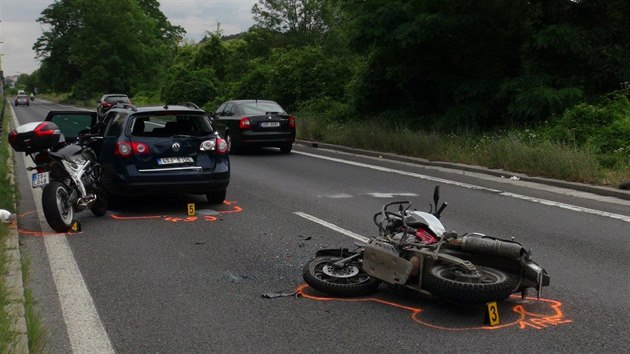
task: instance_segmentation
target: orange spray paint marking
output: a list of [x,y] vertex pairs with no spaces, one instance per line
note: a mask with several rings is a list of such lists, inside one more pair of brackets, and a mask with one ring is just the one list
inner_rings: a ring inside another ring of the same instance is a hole
[[[374,302],[397,308],[406,310],[411,312],[411,319],[417,323],[427,327],[440,330],[453,331],[488,330],[497,330],[516,326],[520,329],[530,328],[540,330],[552,326],[571,323],[573,320],[566,319],[560,309],[562,305],[559,301],[541,298],[527,297],[527,300],[548,304],[550,309],[553,313],[550,315],[527,311],[523,304],[518,304],[513,307],[513,312],[519,314],[518,318],[510,322],[495,326],[448,327],[434,324],[420,318],[424,309],[407,306],[393,302],[372,297],[368,298],[359,298],[353,299],[316,296],[305,293],[305,289],[309,288],[308,284],[303,284],[297,287],[296,292],[298,296],[313,300],[322,301],[357,302]],[[520,296],[515,295],[511,296],[516,299],[520,299]]]
[[36,237],[51,236],[68,236],[73,235],[79,233],[57,233],[53,232],[53,233],[44,232],[27,230],[21,229],[17,229],[18,233],[22,235],[27,235]]
[[[205,221],[214,222],[218,220],[217,217],[210,215],[203,215],[203,217],[195,216],[182,217],[178,216],[155,215],[141,216],[125,216],[113,214],[112,213],[111,217],[116,220],[162,220],[173,223],[186,222]],[[244,210],[240,206],[232,205],[238,203],[235,201],[224,201],[224,205],[232,206],[232,210],[226,210],[214,211],[217,215],[224,214],[240,213]]]
[[[539,330],[551,326],[556,326],[563,324],[571,323],[573,320],[566,319],[560,308],[561,308],[562,304],[556,300],[540,299],[539,301],[548,303],[554,313],[550,315],[530,312],[525,309],[523,305],[518,305],[513,308],[513,311],[520,314],[519,324],[519,328],[522,329],[529,327]],[[528,298],[526,299],[530,299],[534,300],[534,298]]]
[[[214,215],[192,216],[185,217],[161,215],[151,215],[129,216],[114,214],[110,214],[110,217],[115,220],[122,221],[145,220],[160,220],[175,223],[184,222],[184,223],[201,221],[210,222],[215,222],[219,219]],[[18,234],[37,237],[50,236],[60,236],[64,235],[67,236],[79,234],[82,232],[54,233],[36,231],[24,229],[18,229]],[[243,212],[243,208],[235,204],[239,202],[233,201],[224,201],[223,205],[231,206],[230,210],[213,211],[217,215],[239,213]],[[18,215],[19,218],[23,218],[35,213],[37,211],[31,210]]]

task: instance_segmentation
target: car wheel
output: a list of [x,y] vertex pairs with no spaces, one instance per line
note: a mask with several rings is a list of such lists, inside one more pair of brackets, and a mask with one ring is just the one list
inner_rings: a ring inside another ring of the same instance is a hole
[[222,204],[224,201],[226,197],[226,190],[222,190],[222,191],[211,192],[206,194],[207,201],[211,204]]
[[238,148],[235,146],[234,146],[232,138],[229,132],[227,132],[223,135],[225,135],[225,138],[228,145],[228,151],[231,153],[236,153],[238,152]]

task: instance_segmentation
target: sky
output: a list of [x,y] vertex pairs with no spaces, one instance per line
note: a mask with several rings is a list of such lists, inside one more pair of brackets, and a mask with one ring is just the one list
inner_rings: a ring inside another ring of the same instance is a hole
[[[36,21],[40,16],[42,11],[54,2],[53,0],[0,0],[0,64],[5,76],[9,76],[24,73],[30,74],[39,67],[39,63],[35,58],[35,54],[32,48],[36,40],[43,33],[42,26]],[[216,31],[218,21],[225,36],[245,31],[254,24],[251,9],[258,0],[160,0],[160,8],[172,24],[182,26],[186,31],[186,38],[198,42],[203,36],[206,31]]]

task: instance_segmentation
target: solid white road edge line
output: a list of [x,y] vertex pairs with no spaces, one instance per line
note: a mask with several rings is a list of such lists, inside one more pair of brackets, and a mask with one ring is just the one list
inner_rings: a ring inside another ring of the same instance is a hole
[[[55,285],[58,295],[71,346],[74,353],[115,353],[113,347],[91,297],[65,236],[60,234],[44,236],[43,239]],[[41,202],[41,188],[33,189],[33,195],[41,229],[51,231],[44,217]],[[24,154],[20,154],[24,160],[25,166],[33,165],[32,161],[26,159]],[[14,124],[20,125],[11,106]],[[25,170],[28,180],[30,180],[30,173]]]
[[630,216],[622,215],[589,208],[581,207],[569,204],[531,197],[489,188],[449,180],[441,178],[424,175],[412,172],[404,171],[347,160],[313,154],[294,150],[293,153],[299,154],[312,157],[366,168],[391,173],[447,184],[474,190],[480,190],[495,193],[502,196],[518,199],[578,212],[601,216],[619,220],[630,223]]
[[294,212],[294,214],[319,224],[333,230],[355,239],[362,242],[367,242],[370,240],[369,238],[355,233],[323,220],[308,214],[301,212]]

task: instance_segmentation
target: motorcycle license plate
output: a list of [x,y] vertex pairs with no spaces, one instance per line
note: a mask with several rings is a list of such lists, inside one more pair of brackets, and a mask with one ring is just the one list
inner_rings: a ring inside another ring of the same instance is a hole
[[40,173],[36,173],[32,175],[32,187],[35,188],[42,188],[47,185],[50,181],[49,176],[49,172],[44,172]]

